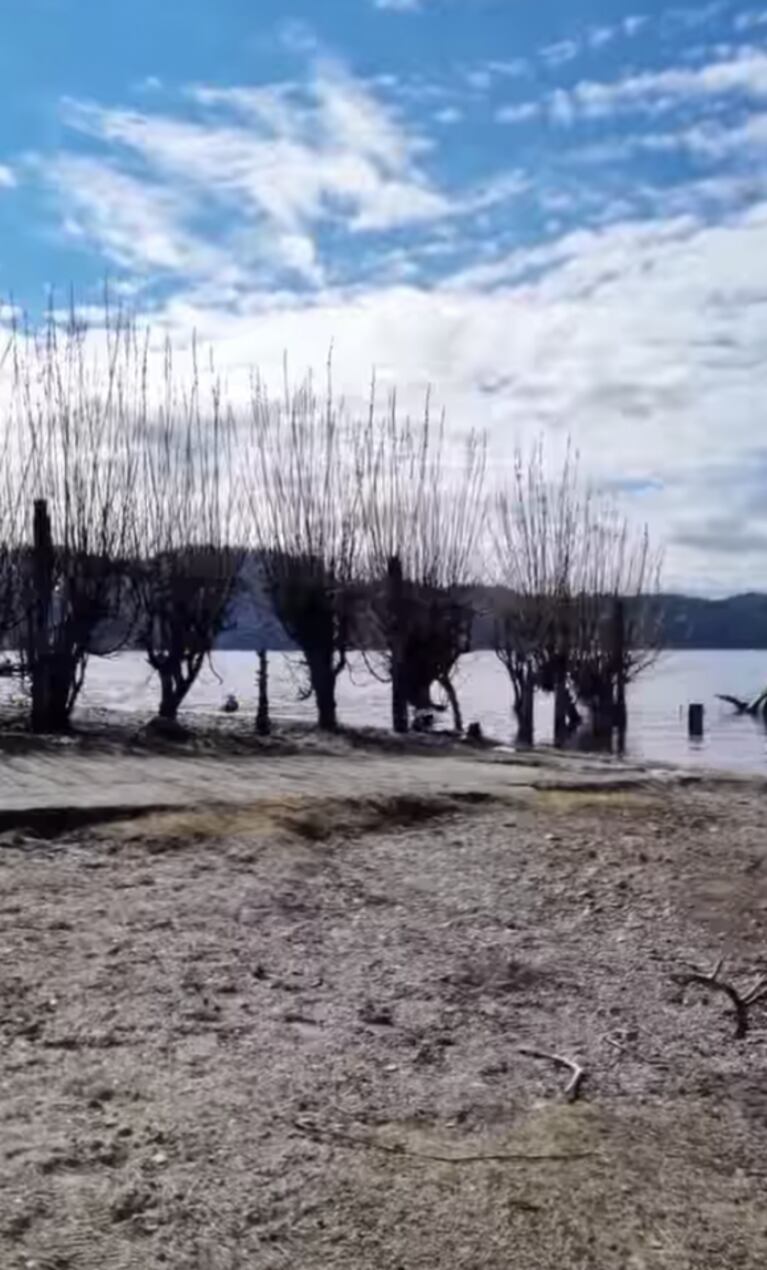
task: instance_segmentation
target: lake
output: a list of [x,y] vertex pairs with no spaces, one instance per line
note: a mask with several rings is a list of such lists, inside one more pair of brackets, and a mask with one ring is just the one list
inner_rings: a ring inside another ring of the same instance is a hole
[[[729,707],[714,698],[719,691],[750,699],[767,683],[767,651],[699,651],[668,653],[630,689],[628,750],[630,757],[767,775],[767,731],[753,719],[735,717]],[[478,720],[486,734],[508,741],[513,735],[510,686],[503,668],[492,652],[478,652],[463,659],[456,681],[466,723]],[[92,659],[81,699],[84,706],[152,712],[158,700],[157,683],[139,652],[126,652],[108,660]],[[228,651],[215,654],[212,669],[206,666],[187,703],[190,711],[218,711],[227,692],[236,694],[243,710],[254,714],[256,656],[246,652]],[[390,725],[390,689],[367,669],[361,657],[355,657],[351,669],[339,682],[339,719],[355,726]],[[313,720],[313,703],[299,701],[300,672],[297,658],[274,652],[269,658],[271,707],[274,718]],[[706,731],[702,742],[691,742],[687,735],[687,705],[694,701],[705,703]],[[552,721],[551,699],[540,700],[536,712],[537,741],[551,741]]]

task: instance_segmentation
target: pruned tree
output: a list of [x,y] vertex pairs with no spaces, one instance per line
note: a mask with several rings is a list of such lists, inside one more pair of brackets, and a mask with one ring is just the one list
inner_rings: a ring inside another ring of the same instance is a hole
[[558,475],[553,481],[546,476],[543,446],[540,441],[526,457],[520,449],[515,452],[510,484],[496,491],[492,521],[493,573],[496,584],[493,619],[495,652],[507,671],[512,686],[518,744],[532,745],[534,738],[534,702],[536,687],[555,692],[559,730],[577,723],[577,713],[567,691],[570,630],[570,578],[581,526],[576,464],[569,446]]
[[663,646],[662,614],[658,600],[661,558],[651,545],[647,526],[637,529],[608,501],[588,497],[583,504],[579,554],[574,563],[571,600],[571,635],[568,662],[569,677],[578,700],[588,712],[593,743],[609,748],[616,730],[622,747],[627,724],[626,687],[656,660]]
[[51,311],[41,335],[15,332],[9,424],[14,436],[14,463],[19,470],[27,526],[13,555],[16,625],[21,649],[22,669],[30,688],[32,730],[39,732],[66,732],[84,679],[89,655],[106,655],[123,646],[129,636],[126,563],[131,533],[137,457],[134,441],[141,367],[132,326],[105,309],[103,324],[90,329],[73,310],[63,320]]
[[392,684],[392,715],[394,731],[407,732],[410,708],[432,710],[431,689],[436,682],[443,687],[451,704],[456,731],[462,731],[462,718],[452,678],[459,658],[470,649],[474,614],[474,587],[477,577],[475,557],[486,505],[484,489],[486,447],[484,437],[472,432],[460,442],[447,439],[444,416],[436,425],[431,421],[428,397],[423,418],[418,424],[398,417],[396,397],[391,397],[387,414],[377,418],[373,390],[362,461],[363,503],[366,534],[365,571],[369,591],[374,645],[385,650],[385,671]]
[[236,514],[239,489],[235,479],[232,447],[235,433],[234,421],[212,369],[206,390],[200,382],[196,345],[193,349],[191,382],[180,386],[174,376],[172,350],[166,342],[162,397],[144,410],[141,438],[136,531],[132,577],[138,613],[137,641],[160,680],[161,694],[157,718],[168,724],[175,723],[180,708],[225,627],[240,578],[245,551],[237,544]]
[[247,499],[250,511],[251,540],[259,558],[263,586],[279,622],[301,652],[307,676],[307,695],[314,695],[319,727],[330,732],[337,728],[336,686],[355,640],[360,592],[357,568],[360,540],[360,499],[358,430],[335,401],[329,372],[325,400],[318,399],[311,376],[296,389],[291,389],[286,373],[283,399],[273,399],[258,378],[252,384],[247,471]]
[[560,471],[552,480],[547,475],[540,441],[527,458],[517,451],[511,485],[496,496],[494,523],[495,570],[498,583],[495,620],[495,650],[511,677],[520,743],[533,743],[533,701],[536,688],[555,694],[555,740],[560,744],[582,721],[579,706],[588,712],[593,742],[610,744],[614,729],[626,733],[626,685],[654,660],[660,648],[659,608],[653,602],[658,589],[660,558],[652,550],[646,529],[636,533],[628,519],[581,481],[577,461],[569,445]]
[[[25,493],[28,475],[16,420],[13,411],[6,405],[0,416],[0,650],[11,649],[17,651],[22,608],[21,603],[22,579],[22,548],[24,537]],[[14,348],[14,333],[11,329],[0,359],[0,387],[6,402],[10,387],[8,370]]]

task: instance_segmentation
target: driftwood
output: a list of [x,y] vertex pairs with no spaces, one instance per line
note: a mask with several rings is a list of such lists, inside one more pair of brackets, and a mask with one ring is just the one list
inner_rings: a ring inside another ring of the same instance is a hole
[[767,1000],[767,976],[761,976],[746,993],[740,993],[733,984],[719,978],[724,962],[721,958],[712,971],[707,973],[691,968],[690,973],[673,975],[674,981],[683,986],[695,985],[726,995],[732,1004],[735,1017],[735,1039],[742,1039],[748,1034],[750,1022],[749,1011],[752,1006],[763,1000]]
[[571,1077],[564,1091],[565,1098],[569,1102],[573,1102],[578,1099],[583,1081],[586,1074],[584,1069],[575,1061],[551,1052],[528,1048],[520,1048],[520,1054],[545,1061],[549,1061],[556,1066],[570,1071]]
[[764,690],[754,701],[749,702],[734,696],[725,694],[716,694],[717,699],[733,706],[737,714],[755,717],[760,713],[767,714],[767,690]]

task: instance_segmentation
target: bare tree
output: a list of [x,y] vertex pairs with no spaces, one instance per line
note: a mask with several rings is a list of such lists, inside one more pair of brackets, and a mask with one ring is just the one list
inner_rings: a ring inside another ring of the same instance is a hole
[[84,679],[88,656],[116,651],[127,639],[125,562],[130,535],[137,457],[134,439],[136,391],[140,376],[133,330],[118,316],[113,318],[107,307],[101,327],[90,329],[72,312],[62,321],[52,311],[41,336],[15,333],[9,425],[15,436],[15,459],[25,496],[34,500],[34,512],[27,505],[27,527],[14,558],[22,664],[31,692],[31,725],[34,731],[66,732]]
[[589,712],[593,740],[626,732],[626,685],[654,660],[659,648],[659,612],[652,599],[657,592],[660,561],[651,548],[646,529],[636,533],[627,519],[580,480],[577,460],[569,445],[559,474],[552,481],[545,473],[543,448],[540,442],[527,459],[516,453],[512,486],[498,494],[495,506],[494,537],[497,580],[495,632],[496,652],[508,671],[513,687],[519,742],[533,743],[533,697],[536,687],[555,694],[555,740],[560,744],[581,721],[578,704]]
[[656,660],[662,647],[662,622],[658,599],[661,557],[652,547],[646,526],[638,530],[607,501],[588,498],[583,505],[579,556],[574,565],[571,592],[571,635],[567,670],[579,702],[588,710],[594,744],[609,747],[616,730],[622,747],[627,724],[626,687]]
[[329,370],[325,401],[318,399],[310,376],[296,391],[290,388],[286,373],[283,400],[270,398],[262,382],[255,380],[252,387],[248,479],[248,494],[253,545],[258,553],[264,588],[279,622],[302,653],[308,679],[307,695],[314,694],[320,729],[332,731],[337,727],[336,685],[354,641],[359,603],[359,584],[356,574],[360,535],[360,495],[357,430],[334,401]]
[[171,347],[165,344],[163,399],[143,411],[133,580],[139,615],[137,641],[160,679],[161,693],[158,718],[172,724],[227,622],[243,563],[244,551],[235,544],[237,496],[232,450],[235,429],[231,412],[224,406],[221,389],[211,369],[209,389],[203,393],[196,352],[193,348],[191,382],[180,388],[174,378]]
[[[2,410],[0,440],[0,649],[17,651],[20,624],[22,613],[21,599],[25,501],[25,492],[28,475],[18,429],[12,410],[6,408]],[[0,377],[11,361],[14,348],[14,333],[11,329],[0,362]],[[5,390],[9,387],[7,380],[0,382]]]
[[460,442],[448,443],[444,417],[435,426],[431,420],[428,397],[423,418],[419,423],[398,419],[396,396],[390,399],[387,415],[377,418],[373,388],[362,466],[366,536],[366,574],[370,593],[374,642],[385,649],[386,671],[392,683],[392,714],[394,731],[408,731],[408,708],[434,710],[430,694],[433,683],[442,685],[452,706],[456,730],[462,730],[462,719],[452,679],[457,661],[470,648],[474,613],[475,553],[484,515],[485,439],[473,432]]
[[534,699],[537,686],[555,691],[558,713],[572,724],[576,713],[566,691],[568,661],[570,577],[580,526],[577,468],[569,446],[558,477],[552,481],[545,474],[543,445],[539,442],[526,458],[519,449],[515,454],[511,484],[496,493],[493,519],[494,575],[498,584],[494,598],[494,640],[496,653],[506,669],[512,685],[518,744],[531,745],[534,739]]

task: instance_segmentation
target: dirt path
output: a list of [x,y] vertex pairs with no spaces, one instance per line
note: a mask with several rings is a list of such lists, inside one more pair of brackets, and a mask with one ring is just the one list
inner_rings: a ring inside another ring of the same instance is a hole
[[[162,815],[43,843],[9,833],[0,849],[0,1267],[45,1270],[338,1270],[749,1270],[767,1265],[767,1008],[754,1007],[750,1036],[736,1042],[726,999],[672,982],[682,963],[728,955],[727,973],[740,985],[767,971],[767,843],[762,792],[746,785],[589,792],[496,788],[491,801],[457,798],[451,769],[411,796],[361,789],[362,763],[320,798],[299,788],[249,807]],[[566,1076],[551,1064],[519,1054],[524,1046],[576,1056],[588,1071],[581,1100],[570,1106],[561,1095]]]

